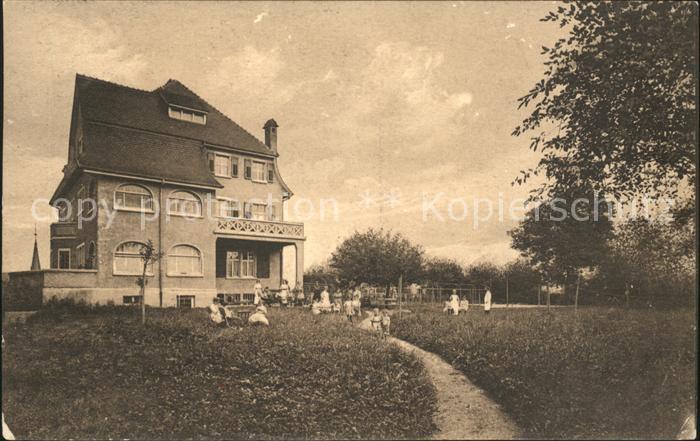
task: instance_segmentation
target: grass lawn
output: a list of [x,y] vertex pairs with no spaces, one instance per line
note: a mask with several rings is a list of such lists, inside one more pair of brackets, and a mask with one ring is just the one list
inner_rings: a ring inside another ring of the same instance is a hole
[[440,307],[419,307],[415,314],[393,319],[392,331],[398,337],[439,355],[463,372],[476,384],[487,391],[525,431],[527,437],[544,438],[638,438],[674,439],[687,415],[696,413],[696,331],[693,311],[615,310],[600,308],[584,308],[576,315],[572,309],[558,309],[548,313],[542,310],[495,309],[487,317],[481,309],[472,309],[465,316],[449,317],[442,314]]
[[378,438],[427,437],[434,429],[432,420],[435,404],[435,392],[418,360],[335,317],[313,316],[307,310],[270,311],[270,328],[213,329],[204,310],[149,309],[147,328],[140,327],[138,310],[130,307],[58,308],[40,311],[27,325],[5,325],[3,331],[6,342],[3,358],[3,408],[7,423],[19,439],[123,439]]

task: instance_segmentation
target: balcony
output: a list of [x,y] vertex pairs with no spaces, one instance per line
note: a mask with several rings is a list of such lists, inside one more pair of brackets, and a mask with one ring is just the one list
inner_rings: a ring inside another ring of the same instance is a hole
[[51,224],[50,228],[51,234],[51,238],[72,238],[76,236],[77,232],[77,224],[75,223],[61,222]]
[[221,234],[239,235],[255,237],[285,239],[304,240],[304,227],[303,223],[282,222],[247,219],[222,219],[218,221],[216,233]]

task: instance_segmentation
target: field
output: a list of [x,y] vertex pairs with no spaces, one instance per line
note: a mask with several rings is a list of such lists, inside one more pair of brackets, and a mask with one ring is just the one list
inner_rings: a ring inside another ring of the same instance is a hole
[[3,333],[6,343],[3,358],[3,409],[7,423],[18,438],[45,439],[132,439],[387,438],[426,437],[433,431],[434,391],[419,361],[335,317],[313,316],[307,311],[270,311],[270,328],[216,329],[209,324],[205,310],[150,310],[147,328],[140,327],[138,310],[126,307],[55,307],[42,310],[25,325],[4,325]]
[[696,331],[693,311],[613,310],[598,308],[581,309],[577,315],[572,309],[559,309],[550,313],[543,310],[494,309],[489,317],[475,307],[464,316],[450,317],[443,315],[439,307],[418,307],[417,313],[393,319],[393,333],[398,337],[441,356],[483,389],[510,414],[530,438],[641,438],[674,439],[687,415],[695,413],[696,379]]

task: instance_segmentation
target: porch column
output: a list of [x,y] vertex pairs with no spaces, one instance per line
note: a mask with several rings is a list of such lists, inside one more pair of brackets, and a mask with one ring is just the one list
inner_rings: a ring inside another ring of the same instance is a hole
[[295,245],[296,265],[295,263],[296,279],[296,283],[299,288],[303,289],[304,262],[304,257],[303,242],[295,242],[294,247]]

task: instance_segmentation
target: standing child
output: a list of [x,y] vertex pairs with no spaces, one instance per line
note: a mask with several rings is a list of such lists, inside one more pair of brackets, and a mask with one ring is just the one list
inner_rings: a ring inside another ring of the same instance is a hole
[[390,335],[390,330],[391,318],[387,309],[382,310],[381,325],[383,335],[382,335],[384,339]]
[[347,318],[351,323],[355,320],[353,318],[354,316],[354,312],[355,312],[352,304],[352,300],[349,298],[347,298],[344,303],[343,306],[344,312]]
[[336,312],[340,313],[342,309],[342,303],[343,293],[341,289],[337,288],[334,293],[333,296],[333,312]]
[[372,316],[370,320],[371,322],[372,330],[379,334],[381,337],[382,331],[382,318],[381,316],[378,308],[374,308]]

